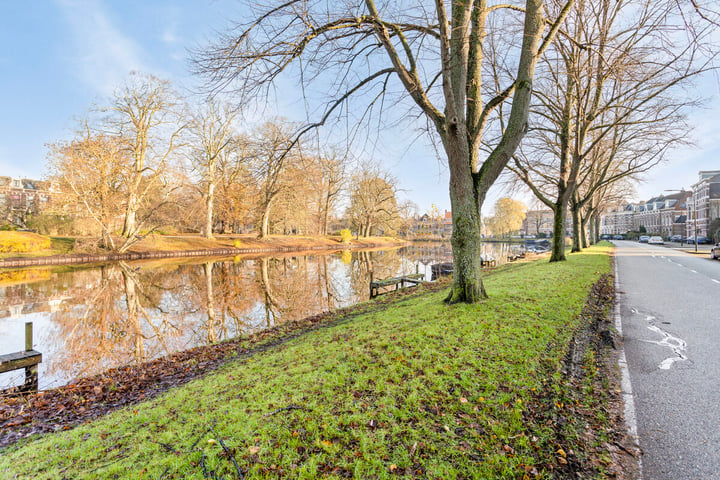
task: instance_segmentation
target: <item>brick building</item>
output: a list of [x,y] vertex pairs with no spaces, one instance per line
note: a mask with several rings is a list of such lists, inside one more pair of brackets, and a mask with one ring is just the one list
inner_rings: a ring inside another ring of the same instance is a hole
[[49,193],[44,182],[33,180],[0,176],[0,224],[9,224],[17,226],[24,226],[29,216],[37,213],[43,210],[49,199]]

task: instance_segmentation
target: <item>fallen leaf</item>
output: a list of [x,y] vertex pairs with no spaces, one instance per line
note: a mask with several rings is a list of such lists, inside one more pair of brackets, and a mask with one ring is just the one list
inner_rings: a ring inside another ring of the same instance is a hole
[[464,397],[460,397],[460,403],[465,404],[468,402],[467,398]]
[[254,446],[250,447],[249,446],[248,452],[249,450],[250,454],[256,454],[260,451],[260,447]]

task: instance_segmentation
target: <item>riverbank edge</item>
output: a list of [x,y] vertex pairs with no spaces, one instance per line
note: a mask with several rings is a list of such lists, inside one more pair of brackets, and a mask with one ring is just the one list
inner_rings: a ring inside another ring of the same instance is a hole
[[288,246],[246,247],[234,247],[168,251],[152,251],[117,253],[95,254],[68,254],[33,257],[16,257],[0,259],[0,268],[20,268],[24,267],[100,263],[106,262],[169,258],[214,257],[276,253],[309,252],[331,252],[349,250],[386,248],[400,247],[411,243],[404,241],[398,241],[393,243],[382,242],[374,243],[352,243],[348,244],[307,246],[308,245]]
[[[588,446],[593,443],[592,452],[583,452],[593,456],[593,463],[599,462],[612,467],[607,476],[595,476],[591,478],[635,478],[624,475],[621,468],[622,462],[632,464],[633,459],[619,437],[624,429],[622,421],[622,406],[618,407],[614,387],[617,382],[612,341],[608,341],[607,314],[613,295],[606,287],[599,286],[600,280],[589,290],[587,305],[581,315],[587,319],[583,321],[584,328],[576,333],[568,346],[563,367],[563,382],[568,384],[562,388],[572,390],[579,385],[588,388],[588,381],[593,382],[596,388],[602,388],[602,396],[609,400],[602,405],[612,412],[611,424],[599,425],[605,438],[614,431],[613,438],[600,445],[597,441],[587,442]],[[405,291],[352,307],[301,321],[309,323],[296,330],[297,325],[280,326],[280,330],[290,327],[292,334],[276,337],[277,331],[261,339],[262,346],[247,352],[240,351],[240,356],[245,357],[283,344],[288,340],[308,333],[321,327],[329,327],[341,320],[382,310],[387,310],[410,295],[419,296],[415,292]],[[553,391],[553,379],[548,378],[548,388],[534,395],[534,408],[550,406],[552,416],[542,418],[550,425],[549,420],[559,414],[566,421],[568,417],[584,416],[591,417],[597,413],[572,409],[572,405],[559,405],[558,394],[545,397]],[[568,476],[575,467],[587,472],[586,467],[574,463],[571,458],[577,458],[581,452],[569,450],[566,445],[564,450],[560,447],[556,453],[555,475],[541,478],[587,478],[576,474]],[[435,291],[444,289],[447,285],[434,285],[419,289],[419,295],[427,295]],[[509,458],[514,454],[513,448],[505,444],[502,448]],[[535,478],[538,474],[527,466],[525,478]],[[199,376],[214,370],[219,364],[206,369],[207,365],[201,365],[204,370]],[[538,422],[537,412],[533,412],[533,416],[524,420]],[[395,465],[391,465],[389,473],[391,477]],[[595,352],[597,356],[587,355],[588,351]],[[570,391],[563,391],[560,396],[568,395]],[[613,285],[606,277],[605,284]],[[552,428],[561,430],[557,423]],[[88,418],[74,424],[87,422]],[[511,269],[522,267],[514,264]],[[236,358],[237,352],[229,358]],[[460,403],[467,403],[462,397]],[[74,395],[83,393],[75,391]]]

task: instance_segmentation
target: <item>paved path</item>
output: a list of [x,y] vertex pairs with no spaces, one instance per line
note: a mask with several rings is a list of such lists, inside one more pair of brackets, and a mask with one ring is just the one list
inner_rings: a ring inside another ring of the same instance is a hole
[[634,397],[639,443],[643,453],[643,478],[647,480],[711,480],[720,479],[720,261],[709,260],[709,255],[694,255],[678,249],[619,241],[616,250],[619,310],[622,322],[625,350]]

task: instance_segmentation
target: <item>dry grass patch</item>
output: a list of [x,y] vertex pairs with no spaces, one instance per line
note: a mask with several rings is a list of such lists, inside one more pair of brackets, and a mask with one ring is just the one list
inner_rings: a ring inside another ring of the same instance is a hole
[[24,253],[51,249],[51,241],[49,237],[44,236],[29,232],[0,231],[0,253]]

